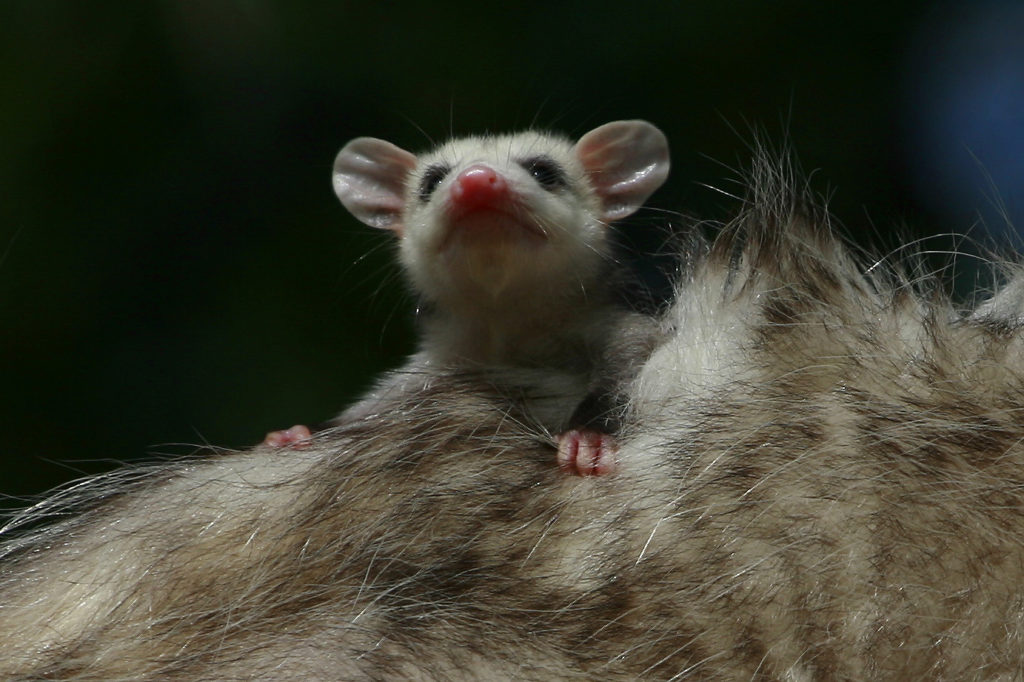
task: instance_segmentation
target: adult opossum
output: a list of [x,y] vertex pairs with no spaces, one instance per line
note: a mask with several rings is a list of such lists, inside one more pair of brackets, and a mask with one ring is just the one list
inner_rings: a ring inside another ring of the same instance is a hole
[[[666,335],[637,375],[622,382],[618,472],[603,478],[566,477],[552,463],[553,441],[534,426],[519,402],[469,375],[438,376],[420,392],[399,396],[383,410],[317,435],[306,450],[256,449],[120,472],[73,485],[28,511],[8,530],[0,576],[0,678],[23,679],[521,679],[1020,679],[1024,672],[1024,347],[1024,284],[1019,278],[972,312],[960,313],[946,297],[911,285],[882,262],[865,268],[830,231],[827,218],[796,190],[784,164],[758,161],[743,210],[713,241],[686,249],[674,303],[660,320]],[[53,516],[53,525],[18,536],[18,526]]]

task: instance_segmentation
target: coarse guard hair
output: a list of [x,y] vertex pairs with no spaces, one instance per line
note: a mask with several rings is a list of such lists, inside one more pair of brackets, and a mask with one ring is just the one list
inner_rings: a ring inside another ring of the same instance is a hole
[[421,391],[393,396],[390,405],[319,434],[306,449],[253,448],[114,472],[71,484],[14,518],[5,529],[0,570],[0,677],[7,680],[367,680],[590,679],[611,680],[1020,679],[1024,674],[1024,360],[1021,329],[1024,281],[1011,275],[1000,291],[971,311],[958,308],[936,285],[901,274],[899,265],[857,257],[830,229],[827,216],[797,187],[787,166],[762,155],[755,164],[740,214],[710,241],[695,239],[685,247],[673,302],[659,319],[664,335],[644,363],[617,387],[621,416],[619,467],[614,476],[567,477],[554,466],[552,437],[534,426],[516,399],[469,375],[437,376]]

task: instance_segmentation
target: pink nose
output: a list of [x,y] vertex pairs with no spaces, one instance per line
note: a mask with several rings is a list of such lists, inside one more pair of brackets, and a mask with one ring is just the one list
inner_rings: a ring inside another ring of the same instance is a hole
[[474,164],[460,173],[451,186],[451,198],[454,203],[465,209],[481,207],[501,202],[508,196],[508,185],[504,177],[493,169],[483,164]]

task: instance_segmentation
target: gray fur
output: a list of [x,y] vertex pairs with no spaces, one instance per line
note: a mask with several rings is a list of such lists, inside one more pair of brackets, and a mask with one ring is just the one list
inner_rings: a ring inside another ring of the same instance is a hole
[[[680,278],[675,304],[660,321],[666,336],[634,378],[623,379],[619,471],[600,479],[564,476],[553,465],[553,443],[522,408],[530,402],[470,375],[434,377],[416,392],[397,391],[386,408],[318,435],[308,450],[257,449],[118,473],[73,486],[27,514],[20,523],[71,514],[48,528],[8,540],[0,570],[0,677],[13,680],[228,679],[705,679],[1020,679],[1024,672],[1024,391],[1019,282],[974,314],[959,314],[943,296],[918,294],[894,272],[862,268],[829,230],[826,218],[795,191],[784,166],[760,161],[743,213],[711,243],[694,249]],[[543,378],[522,373],[520,386],[544,386]]]

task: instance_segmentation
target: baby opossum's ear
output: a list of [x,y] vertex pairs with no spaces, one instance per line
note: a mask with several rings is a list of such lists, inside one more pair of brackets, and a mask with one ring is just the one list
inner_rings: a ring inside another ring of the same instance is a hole
[[626,217],[638,209],[649,196],[662,185],[668,174],[669,162],[668,142],[664,134],[652,124],[639,120],[610,122],[583,135],[575,145],[575,152],[602,202],[603,220],[612,221]]
[[335,159],[333,171],[333,184],[335,192],[343,204],[357,219],[373,227],[390,229],[400,233],[402,229],[406,179],[414,169],[417,161],[415,155],[402,149],[387,141],[375,138],[361,137],[351,141],[342,148]]

